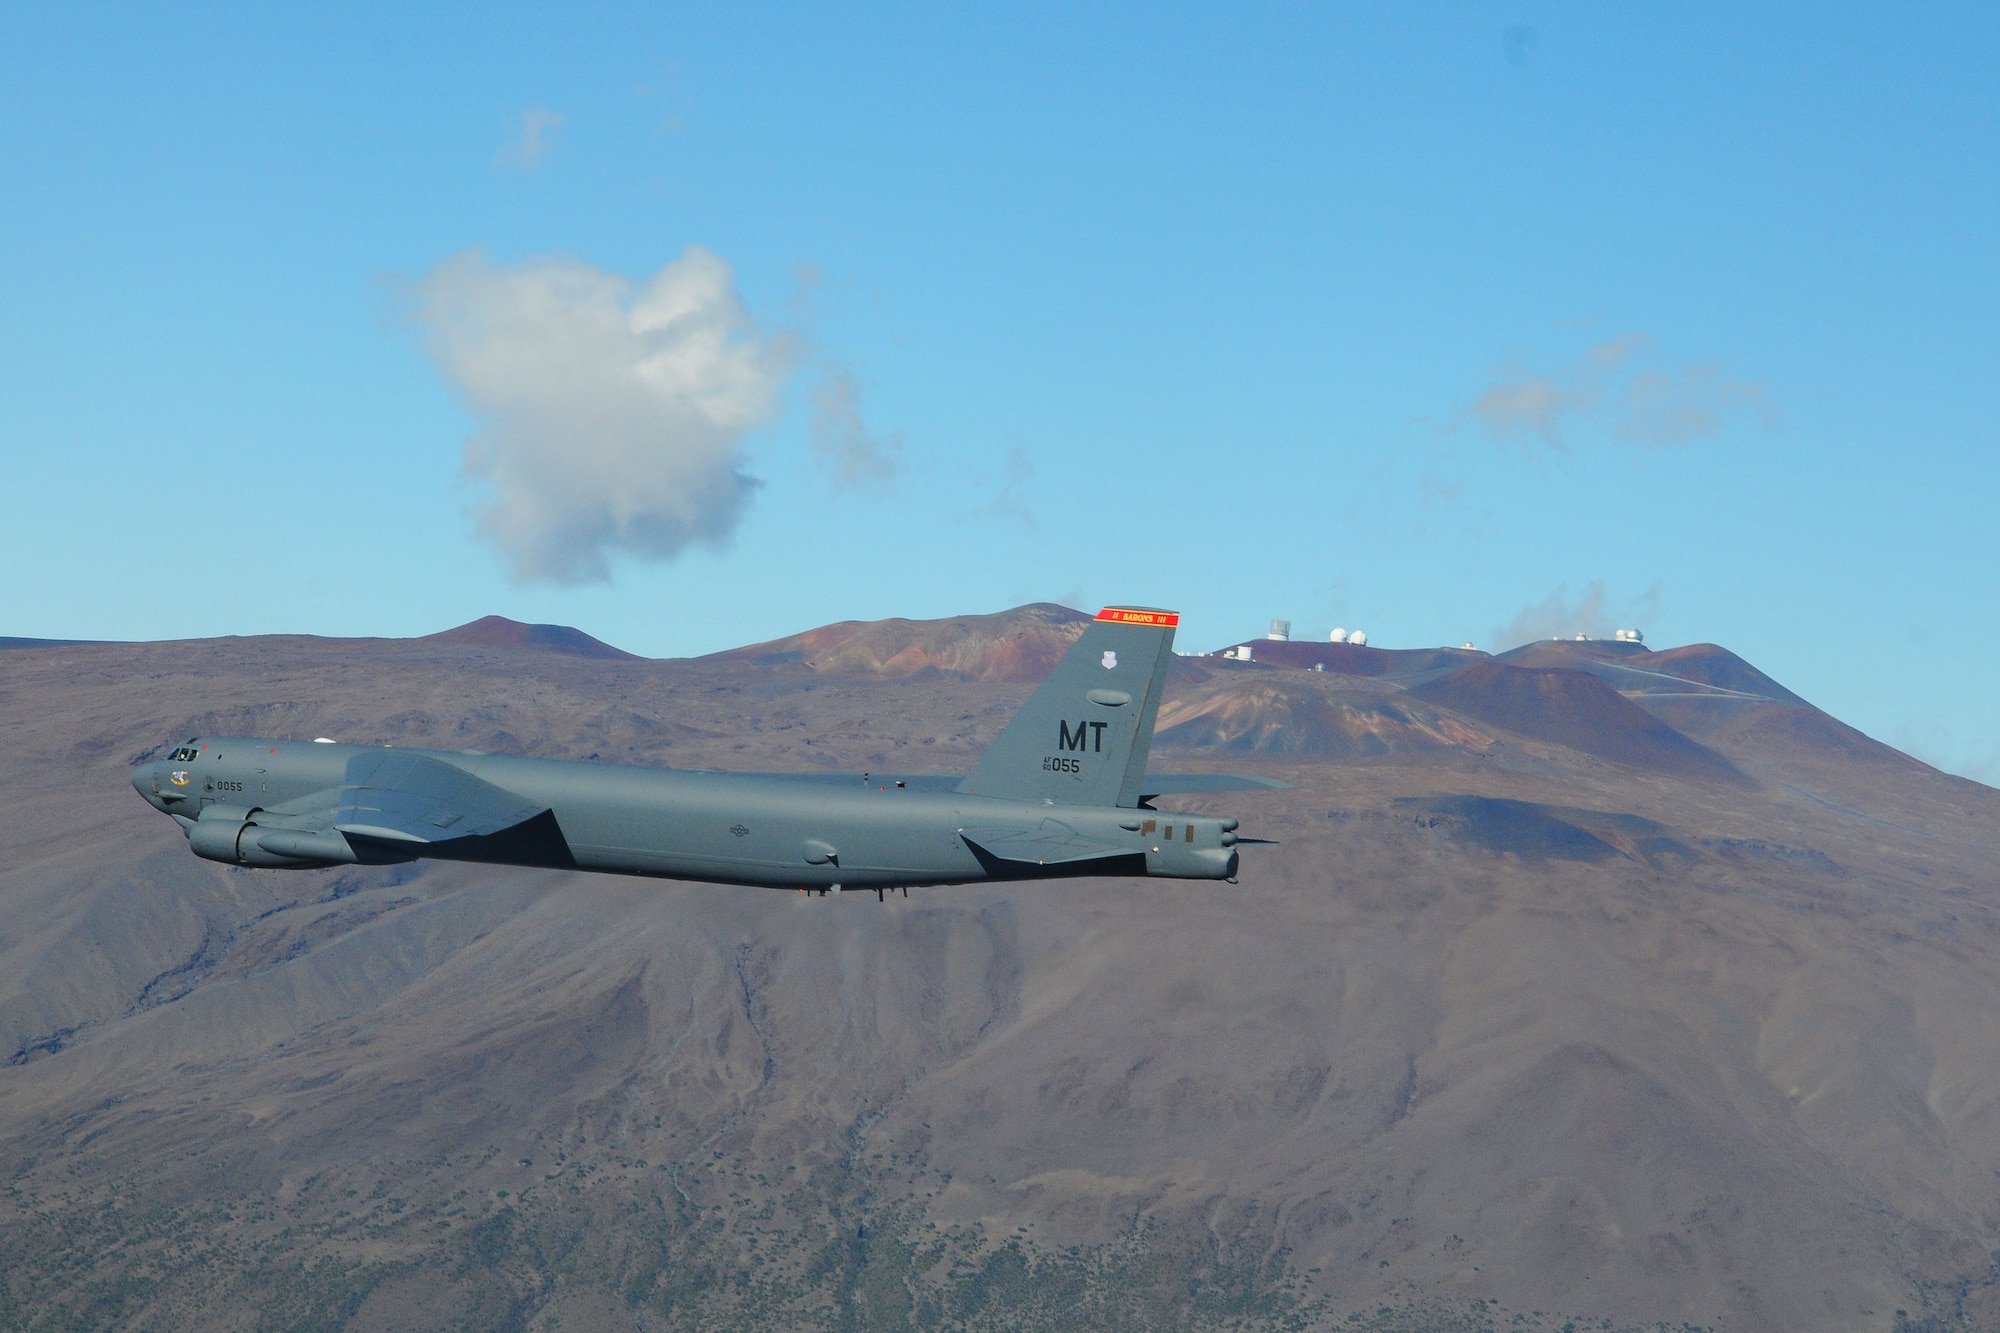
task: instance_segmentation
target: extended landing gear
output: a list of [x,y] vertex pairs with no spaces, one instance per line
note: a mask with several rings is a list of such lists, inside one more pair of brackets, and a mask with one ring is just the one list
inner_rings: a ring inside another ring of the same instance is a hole
[[[802,894],[816,894],[821,897],[842,892],[842,886],[838,884],[816,888],[803,886],[797,891]],[[896,887],[877,887],[878,903],[886,900],[887,893],[896,891]],[[903,897],[907,899],[909,895],[908,886],[898,886]]]

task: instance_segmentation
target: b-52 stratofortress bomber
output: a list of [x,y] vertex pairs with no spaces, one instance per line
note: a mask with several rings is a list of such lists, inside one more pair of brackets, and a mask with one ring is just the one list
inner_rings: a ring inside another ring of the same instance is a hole
[[183,826],[194,854],[221,863],[264,868],[318,868],[430,858],[619,873],[828,893],[1065,876],[1148,876],[1236,881],[1237,819],[1157,812],[1149,799],[1162,794],[1283,786],[1267,780],[1229,775],[1147,776],[1146,765],[1179,616],[1158,609],[1108,608],[1100,613],[966,776],[760,774],[652,768],[483,754],[237,737],[195,737],[132,773],[132,784],[148,802]]

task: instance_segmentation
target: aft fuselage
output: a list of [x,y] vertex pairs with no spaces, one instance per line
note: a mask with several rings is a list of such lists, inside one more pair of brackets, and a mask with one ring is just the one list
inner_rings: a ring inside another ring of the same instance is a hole
[[[396,750],[442,762],[550,811],[534,825],[491,838],[467,838],[393,847],[352,838],[353,855],[314,859],[253,856],[258,830],[283,829],[289,818],[277,809],[340,785],[351,760],[374,747],[233,737],[198,739],[133,772],[133,785],[150,803],[183,824],[200,854],[252,866],[408,859],[412,856],[568,868],[766,887],[854,890],[1082,874],[1224,879],[1236,874],[1235,820],[1141,809],[996,799],[950,790],[956,779],[766,775],[651,768],[446,751]],[[966,830],[992,845],[992,831],[1013,831],[1023,840],[1077,840],[1121,849],[1117,857],[1044,865],[988,855]]]

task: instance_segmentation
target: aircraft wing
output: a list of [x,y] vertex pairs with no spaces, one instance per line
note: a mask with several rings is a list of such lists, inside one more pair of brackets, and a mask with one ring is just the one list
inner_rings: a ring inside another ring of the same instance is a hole
[[1212,773],[1188,774],[1149,774],[1145,776],[1141,789],[1144,797],[1167,794],[1219,792],[1228,791],[1290,789],[1291,784],[1273,779],[1244,775]]
[[1054,865],[1137,855],[1134,848],[1090,840],[1054,820],[1045,820],[1038,829],[1004,828],[960,828],[960,837],[977,851],[999,860],[1031,865]]
[[350,762],[332,814],[332,829],[343,834],[395,843],[432,843],[499,833],[541,815],[547,810],[444,762],[416,754],[385,750],[359,754]]

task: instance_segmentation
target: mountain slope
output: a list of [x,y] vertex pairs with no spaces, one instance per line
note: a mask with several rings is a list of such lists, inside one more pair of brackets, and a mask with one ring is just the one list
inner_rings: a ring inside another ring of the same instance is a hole
[[[1802,744],[1779,780],[1725,781],[1669,743],[1607,759],[1568,742],[1630,717],[1559,669],[1458,679],[1452,704],[1384,678],[1186,663],[1162,712],[1182,742],[1175,765],[1245,768],[1295,785],[1159,802],[1238,817],[1250,837],[1239,886],[1112,880],[935,890],[884,903],[452,864],[293,874],[230,870],[190,858],[178,831],[133,798],[126,769],[164,743],[213,726],[713,767],[967,769],[1030,685],[951,676],[939,662],[991,663],[1005,634],[978,627],[957,657],[943,628],[861,627],[851,675],[741,657],[658,663],[423,641],[272,639],[34,648],[0,654],[10,817],[0,841],[0,1320],[74,1327],[866,1327],[1519,1328],[1696,1326],[1800,1331],[1983,1326],[2000,1211],[2000,794],[1923,768]],[[1581,733],[1547,740],[1473,718],[1499,701],[1527,711],[1580,702]],[[922,642],[927,664],[892,675],[897,643]]]
[[568,626],[520,623],[497,615],[489,615],[463,625],[424,637],[422,641],[483,647],[535,649],[597,659],[633,659],[633,655]]
[[1742,775],[1724,758],[1663,723],[1592,674],[1565,668],[1515,667],[1496,661],[1481,661],[1411,688],[1411,695],[1515,733],[1559,744],[1587,754],[1690,780],[1742,782]]
[[780,639],[714,654],[703,660],[720,665],[782,666],[796,663],[823,675],[870,678],[911,676],[930,671],[976,681],[1036,682],[1045,677],[1091,619],[1087,614],[1054,604],[1038,603],[995,614],[925,621],[897,619],[868,622],[841,622]]

